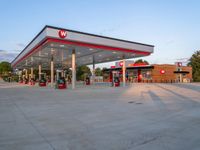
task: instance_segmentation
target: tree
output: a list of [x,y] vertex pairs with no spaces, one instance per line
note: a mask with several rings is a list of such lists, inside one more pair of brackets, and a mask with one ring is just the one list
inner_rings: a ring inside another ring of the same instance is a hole
[[8,73],[12,71],[11,64],[9,62],[3,61],[5,62],[1,62],[0,65],[0,75],[2,76],[3,75],[7,75]]
[[139,59],[135,61],[135,64],[143,63],[147,65],[149,65],[149,62],[145,60],[141,59]]
[[91,75],[91,72],[89,67],[84,65],[85,66],[81,66],[77,67],[77,73],[76,74],[77,80],[84,80],[85,78],[86,77]]
[[193,70],[192,74],[194,82],[195,81],[196,82],[200,82],[200,50],[198,51],[196,51],[191,57],[189,61],[188,66],[191,66]]
[[95,69],[95,76],[102,76],[103,72],[102,74],[102,69],[98,67],[98,68]]

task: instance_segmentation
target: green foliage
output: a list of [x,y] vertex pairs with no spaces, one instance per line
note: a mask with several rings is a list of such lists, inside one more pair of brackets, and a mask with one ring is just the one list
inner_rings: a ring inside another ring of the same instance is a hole
[[17,75],[13,75],[12,77],[12,81],[18,82],[19,80],[19,76]]
[[84,65],[84,66],[77,67],[77,69],[76,76],[77,80],[82,80],[82,81],[86,79],[84,78],[91,75],[90,67],[89,69],[89,67]]
[[101,67],[100,69],[99,67],[95,69],[95,76],[102,76],[103,73]]
[[141,59],[139,59],[135,61],[136,65],[138,63],[144,63],[148,65],[149,65],[149,62],[145,60]]
[[9,62],[3,61],[5,62],[1,62],[0,65],[0,74],[1,76],[8,75],[10,71],[11,72],[12,71],[11,64]]
[[192,56],[190,59],[189,64],[188,62],[188,66],[191,66],[193,70],[192,76],[193,74],[193,80],[196,82],[200,82],[200,50],[198,51],[196,51]]

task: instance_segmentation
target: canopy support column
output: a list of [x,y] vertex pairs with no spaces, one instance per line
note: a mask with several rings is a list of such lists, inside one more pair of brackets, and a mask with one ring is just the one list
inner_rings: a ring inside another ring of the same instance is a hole
[[39,80],[41,80],[41,68],[42,70],[41,63],[38,67],[39,72],[38,70],[39,77]]
[[31,78],[35,77],[33,75],[33,67],[31,67]]
[[76,79],[76,59],[75,56],[76,58],[75,50],[75,48],[72,52],[72,89],[75,89]]
[[19,71],[18,69],[19,80],[20,82],[22,77],[23,71]]
[[126,66],[125,62],[126,64],[125,59],[123,59],[123,65],[122,69],[123,75],[123,87],[127,86],[126,85]]
[[29,70],[25,69],[25,78],[28,79],[28,71]]
[[95,59],[93,55],[93,64],[92,77],[92,81],[94,85],[95,82]]
[[51,87],[53,87],[54,81],[54,66],[53,57],[52,55],[51,62]]

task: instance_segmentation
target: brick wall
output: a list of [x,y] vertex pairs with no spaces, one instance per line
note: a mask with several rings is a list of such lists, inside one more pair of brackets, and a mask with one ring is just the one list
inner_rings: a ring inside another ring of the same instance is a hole
[[[157,65],[158,64],[154,65],[153,64],[154,68],[152,71],[152,78],[153,82],[174,82],[178,80],[178,74],[176,74],[173,72],[177,70],[177,69],[176,65],[171,65],[167,64]],[[189,71],[189,74],[186,74],[184,78],[190,78],[188,79],[192,80],[192,67],[188,67],[185,66],[181,67],[182,71]],[[161,74],[160,71],[163,70],[166,72],[163,74]]]

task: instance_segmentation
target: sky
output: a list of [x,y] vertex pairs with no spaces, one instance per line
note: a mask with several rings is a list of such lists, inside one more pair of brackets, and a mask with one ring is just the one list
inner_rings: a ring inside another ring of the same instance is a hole
[[28,44],[45,25],[50,25],[75,30],[96,34],[117,38],[138,42],[155,45],[154,53],[150,56],[144,57],[142,58],[153,64],[157,63],[160,64],[168,63],[172,64],[177,61],[184,61],[191,57],[192,54],[200,48],[200,8],[200,0],[118,0],[61,0],[57,1],[53,0],[1,0],[0,3],[0,61],[7,60],[12,61],[17,54]]

